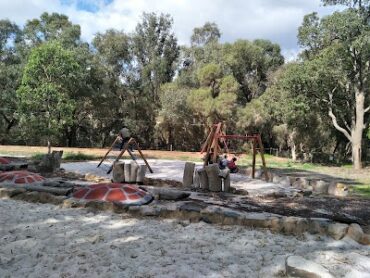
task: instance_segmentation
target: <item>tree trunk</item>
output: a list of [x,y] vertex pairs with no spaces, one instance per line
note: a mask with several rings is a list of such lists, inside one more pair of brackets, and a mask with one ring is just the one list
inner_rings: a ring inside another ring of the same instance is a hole
[[295,131],[291,132],[288,136],[288,144],[291,150],[291,153],[292,161],[295,162],[297,161],[297,155],[296,151],[297,151],[296,149],[297,147],[294,141],[295,133]]
[[296,146],[294,142],[292,142],[291,145],[291,151],[292,161],[295,162],[297,161]]
[[353,165],[355,170],[358,170],[362,168],[361,158],[362,156],[362,139],[363,131],[365,127],[364,121],[365,107],[364,108],[365,100],[365,96],[364,92],[358,91],[356,93],[356,121],[351,133],[352,141],[351,139],[352,147],[352,153]]

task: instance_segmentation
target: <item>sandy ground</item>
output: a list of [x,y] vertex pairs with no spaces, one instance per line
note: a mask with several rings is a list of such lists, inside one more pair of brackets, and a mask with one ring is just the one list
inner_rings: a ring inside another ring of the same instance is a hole
[[[261,194],[267,194],[279,191],[295,191],[295,189],[290,187],[285,187],[282,185],[266,182],[249,178],[247,176],[239,174],[231,174],[231,186],[236,187],[234,188],[247,190],[251,196]],[[184,168],[185,162],[178,160],[151,159],[147,160],[154,173],[147,172],[145,177],[167,180],[173,180],[182,182]],[[61,167],[70,172],[75,172],[81,174],[85,174],[89,173],[100,177],[111,178],[113,174],[106,174],[106,173],[112,163],[105,162],[97,169],[98,161],[85,161],[83,162],[62,163]],[[197,169],[202,167],[202,163],[197,163],[196,165]],[[138,164],[144,164],[144,161],[138,160]],[[131,160],[121,160],[127,162],[131,162]]]
[[327,268],[336,277],[370,277],[370,247],[364,247],[349,239],[335,241],[328,238],[308,235],[299,238],[271,233],[265,230],[253,230],[243,227],[210,225],[203,222],[192,224],[175,220],[135,219],[128,216],[106,213],[93,213],[83,209],[63,209],[47,204],[35,204],[11,200],[0,200],[0,277],[216,277],[282,277],[284,270],[284,264],[286,257],[293,254],[300,255],[307,259],[315,261]]

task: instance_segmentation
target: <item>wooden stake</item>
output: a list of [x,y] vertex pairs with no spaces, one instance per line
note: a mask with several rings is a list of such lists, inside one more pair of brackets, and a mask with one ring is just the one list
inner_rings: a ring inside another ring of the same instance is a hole
[[256,143],[254,139],[253,142],[253,153],[252,168],[252,178],[255,178],[255,174],[256,162]]
[[269,180],[266,164],[264,154],[264,149],[260,134],[259,133],[257,138],[259,146],[261,158],[262,160],[263,169],[266,181],[270,181]]

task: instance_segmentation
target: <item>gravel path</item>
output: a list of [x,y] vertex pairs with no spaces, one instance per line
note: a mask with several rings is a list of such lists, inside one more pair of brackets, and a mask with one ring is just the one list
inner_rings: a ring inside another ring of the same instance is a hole
[[284,272],[284,263],[287,256],[294,254],[319,263],[325,267],[336,277],[370,277],[370,247],[361,246],[349,239],[339,241],[308,235],[299,238],[274,234],[264,230],[251,230],[243,227],[231,226],[214,226],[203,223],[192,224],[175,220],[137,219],[128,216],[106,213],[93,213],[83,209],[61,209],[55,206],[46,204],[34,204],[11,200],[0,200],[0,277],[175,277],[281,277]]

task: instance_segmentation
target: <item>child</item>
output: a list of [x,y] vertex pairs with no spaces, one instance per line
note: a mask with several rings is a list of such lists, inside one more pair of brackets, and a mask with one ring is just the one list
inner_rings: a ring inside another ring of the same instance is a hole
[[219,164],[219,168],[222,170],[223,170],[228,166],[228,162],[229,162],[227,158],[227,155],[223,155],[225,156],[220,160]]
[[227,166],[230,170],[231,173],[237,173],[238,171],[238,166],[237,168],[235,161],[236,163],[237,159],[235,156],[233,159],[228,162]]

